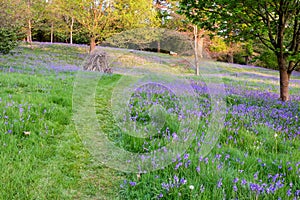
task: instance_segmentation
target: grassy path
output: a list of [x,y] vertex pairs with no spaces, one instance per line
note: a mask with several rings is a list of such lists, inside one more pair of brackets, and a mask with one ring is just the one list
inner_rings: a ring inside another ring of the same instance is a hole
[[95,162],[93,157],[83,144],[72,121],[72,96],[73,89],[74,73],[66,72],[55,73],[55,71],[51,71],[46,74],[40,73],[33,74],[27,73],[0,72],[0,166],[1,170],[0,183],[0,199],[6,200],[9,199],[115,199],[118,185],[121,174],[118,173]]

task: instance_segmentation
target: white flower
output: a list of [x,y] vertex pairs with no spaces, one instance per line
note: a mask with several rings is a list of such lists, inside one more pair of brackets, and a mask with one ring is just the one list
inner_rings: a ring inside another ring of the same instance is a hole
[[27,131],[22,132],[25,134],[23,135],[30,135],[30,133],[31,132]]
[[274,135],[275,138],[278,138],[276,137],[278,136],[276,132]]
[[194,186],[192,185],[190,185],[189,188],[190,190],[194,190]]

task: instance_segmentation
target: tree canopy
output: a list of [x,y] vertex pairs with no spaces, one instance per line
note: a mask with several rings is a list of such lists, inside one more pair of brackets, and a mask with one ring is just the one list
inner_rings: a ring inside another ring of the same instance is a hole
[[211,30],[220,35],[226,38],[234,40],[246,40],[256,38],[258,38],[260,42],[273,51],[276,55],[280,73],[280,97],[283,101],[287,101],[289,99],[288,90],[288,86],[291,74],[298,66],[300,62],[299,50],[300,38],[300,0],[262,0],[258,1],[254,0],[238,0],[234,1],[228,0],[180,0],[180,13],[185,15],[195,24],[203,28]]
[[[10,0],[4,1],[5,0],[0,0],[0,10],[1,8],[0,17],[0,52],[2,54],[6,54],[10,52],[13,48],[17,46],[18,33],[21,27],[23,21],[20,12],[21,11],[20,1],[14,1]],[[12,14],[15,12],[17,14]]]

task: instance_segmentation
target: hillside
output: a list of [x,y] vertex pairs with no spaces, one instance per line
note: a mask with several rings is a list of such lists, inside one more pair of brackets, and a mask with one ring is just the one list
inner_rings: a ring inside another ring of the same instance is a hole
[[[279,83],[277,71],[252,66],[238,65],[201,60],[200,65],[200,77],[194,76],[193,58],[114,48],[97,47],[109,53],[109,63],[113,70],[113,75],[104,75],[94,72],[82,72],[81,69],[87,57],[88,46],[42,43],[33,43],[32,47],[21,44],[12,54],[0,56],[0,158],[1,178],[0,199],[173,199],[300,199],[300,153],[300,73],[294,72],[290,85],[291,102],[278,101]],[[155,151],[160,157],[151,157]]]

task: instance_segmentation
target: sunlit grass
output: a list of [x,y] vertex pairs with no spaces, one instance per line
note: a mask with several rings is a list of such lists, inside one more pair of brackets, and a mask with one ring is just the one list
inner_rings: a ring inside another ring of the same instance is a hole
[[[259,68],[234,66],[205,61],[201,63],[202,76],[210,73],[209,80],[214,83],[224,83],[230,93],[225,99],[228,110],[225,127],[216,146],[207,157],[200,157],[198,146],[207,127],[206,123],[201,124],[201,130],[190,149],[178,158],[169,166],[162,170],[140,175],[121,173],[106,167],[96,161],[83,144],[72,121],[72,99],[73,85],[76,73],[84,61],[88,48],[84,46],[75,46],[40,44],[34,44],[32,48],[25,45],[16,50],[15,54],[0,56],[0,166],[2,170],[0,178],[0,199],[146,199],[233,199],[237,197],[241,199],[296,199],[300,197],[299,130],[299,120],[300,106],[298,101],[282,104],[267,95],[278,93],[278,83],[272,79],[278,77],[278,72]],[[117,70],[118,67],[128,69],[133,66],[155,72],[170,72],[196,80],[197,83],[204,80],[193,76],[191,69],[183,69],[185,65],[180,57],[172,57],[167,55],[142,52],[132,53],[123,49],[106,49],[114,58],[117,75],[107,76],[99,80],[97,88],[96,103],[98,119],[110,139],[125,149],[139,152],[143,147],[144,141],[117,132],[115,123],[111,111],[111,99],[112,91],[119,79],[127,74]],[[296,82],[291,84],[291,94],[299,96],[300,86]],[[207,96],[203,96],[201,103],[204,105],[208,104]],[[214,71],[209,65],[221,66],[219,71]],[[300,80],[295,75],[294,80]]]
[[[114,171],[93,163],[93,159],[83,145],[72,122],[72,98],[74,73],[57,69],[44,69],[49,65],[59,62],[62,69],[70,63],[81,63],[83,58],[68,58],[68,62],[59,59],[61,54],[68,50],[72,51],[72,48],[61,48],[58,46],[46,49],[23,47],[21,53],[11,56],[15,59],[7,60],[5,55],[0,58],[5,61],[7,66],[12,66],[16,69],[10,72],[4,67],[0,73],[0,158],[1,176],[0,199],[91,199],[95,198],[104,199],[111,198],[116,195],[114,181],[120,176]],[[51,49],[57,49],[58,54],[51,54]],[[28,54],[33,58],[24,61]],[[76,53],[81,53],[80,48]],[[72,54],[77,50],[74,48]]]

